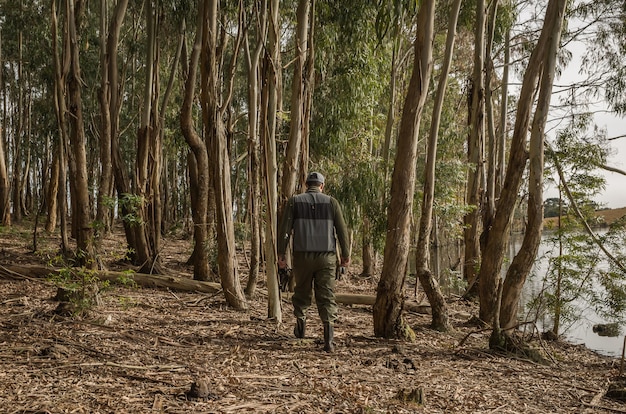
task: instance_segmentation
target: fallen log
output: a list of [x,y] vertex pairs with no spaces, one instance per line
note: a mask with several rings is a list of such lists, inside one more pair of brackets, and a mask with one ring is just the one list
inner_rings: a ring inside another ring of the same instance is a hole
[[[115,282],[126,279],[133,280],[137,285],[150,288],[160,287],[183,291],[195,291],[205,293],[215,293],[221,291],[221,286],[219,283],[199,281],[179,276],[147,274],[132,272],[118,272],[112,271],[94,270],[93,275],[100,279]],[[10,265],[0,266],[0,275],[10,278],[44,278],[58,273],[60,269],[42,266]]]
[[[220,283],[193,280],[189,278],[170,275],[159,275],[128,272],[122,272],[94,270],[92,274],[100,279],[115,282],[126,279],[132,280],[139,286],[150,288],[168,288],[173,290],[198,292],[214,294],[222,290]],[[0,265],[0,277],[11,279],[39,279],[58,274],[60,269],[44,266],[22,265],[11,264],[9,265]],[[364,305],[373,306],[377,297],[371,295],[336,293],[336,303],[347,305]],[[430,312],[430,306],[412,301],[405,301],[403,308],[407,311],[426,314]],[[291,293],[283,296],[284,299],[290,299]]]
[[[336,299],[337,303],[345,304],[350,305],[366,305],[373,306],[376,300],[376,296],[370,295],[350,294],[344,293],[336,293]],[[419,313],[424,314],[430,314],[430,304],[421,304],[414,301],[406,300],[404,304],[404,310],[411,312]]]

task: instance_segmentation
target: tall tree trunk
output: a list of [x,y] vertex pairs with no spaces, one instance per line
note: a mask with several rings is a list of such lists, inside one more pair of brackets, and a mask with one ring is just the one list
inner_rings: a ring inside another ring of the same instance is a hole
[[149,211],[152,207],[153,200],[149,181],[150,177],[150,158],[154,150],[154,131],[151,127],[154,99],[154,93],[156,93],[156,76],[155,71],[157,58],[156,23],[156,13],[154,9],[152,0],[145,0],[146,26],[146,50],[145,79],[139,127],[137,134],[137,153],[135,175],[135,194],[139,200],[136,210],[137,218],[140,224],[133,226],[135,241],[136,263],[140,266],[143,273],[159,273],[159,267],[150,243],[151,234],[154,230],[153,225]]
[[469,284],[468,294],[473,296],[477,289],[475,283],[479,273],[480,261],[479,227],[482,204],[483,180],[484,132],[484,79],[485,29],[485,0],[477,0],[476,5],[476,18],[475,37],[474,66],[471,83],[468,146],[468,163],[470,167],[468,174],[466,198],[466,204],[472,209],[464,217],[464,264],[463,268],[464,278]]
[[55,136],[53,143],[52,162],[50,170],[49,184],[46,193],[46,203],[47,217],[45,227],[47,232],[53,232],[56,228],[58,216],[58,205],[57,200],[59,188],[60,160],[60,153],[62,150],[62,145],[60,137]]
[[295,49],[296,55],[293,64],[294,69],[292,81],[289,137],[283,164],[279,216],[282,216],[283,209],[289,197],[295,193],[300,170],[306,170],[307,164],[300,165],[300,154],[302,146],[303,127],[305,98],[304,93],[304,68],[308,53],[308,39],[310,0],[299,0],[297,11],[296,45]]
[[[56,8],[56,1],[53,0],[51,4],[51,30],[53,42],[52,43],[55,73],[55,111],[57,119],[58,132],[57,141],[57,151],[55,155],[57,159],[59,169],[58,178],[58,191],[57,195],[58,213],[60,218],[61,250],[63,255],[67,254],[69,249],[69,240],[67,232],[67,195],[66,191],[67,185],[67,149],[68,135],[66,115],[67,111],[65,98],[66,84],[66,79],[70,61],[68,53],[63,53],[63,60],[58,49],[58,24]],[[67,50],[67,36],[65,33],[62,37],[64,46]]]
[[425,0],[421,4],[417,19],[418,30],[414,45],[415,54],[413,70],[404,106],[400,127],[397,150],[392,179],[391,198],[388,213],[387,235],[382,273],[378,286],[376,299],[373,309],[374,331],[376,336],[388,338],[404,337],[409,329],[402,317],[404,297],[403,292],[410,241],[410,226],[415,186],[417,148],[419,125],[427,93],[433,64],[432,53],[434,29],[435,0]]
[[[382,152],[384,177],[383,184],[387,187],[391,152],[393,147],[395,135],[394,128],[396,117],[396,104],[398,92],[398,74],[401,60],[398,56],[401,48],[402,39],[397,30],[394,30],[392,44],[392,56],[390,72],[389,91],[389,100],[386,119],[383,148]],[[365,232],[371,232],[371,220],[368,219],[368,225],[363,227],[363,275],[373,274],[374,270],[373,264],[369,264],[374,258],[367,257],[370,250],[375,254],[373,245],[367,246],[373,242],[373,234],[368,234]],[[385,188],[381,193],[380,202],[382,206],[386,203],[387,192]]]
[[389,160],[394,136],[393,131],[396,115],[395,116],[396,107],[397,85],[397,75],[399,68],[398,66],[400,61],[398,54],[400,50],[401,38],[395,31],[394,33],[390,79],[389,94],[389,105],[387,109],[386,125],[385,129],[383,153],[383,159],[384,177],[385,175],[384,183],[387,183]]
[[[498,288],[504,255],[509,237],[511,223],[521,184],[522,177],[528,157],[527,148],[527,135],[529,128],[532,108],[535,96],[538,81],[541,77],[548,47],[549,37],[548,25],[555,20],[547,19],[537,44],[530,57],[528,65],[524,75],[516,112],[516,117],[505,178],[490,231],[485,244],[485,250],[490,253],[484,256],[479,275],[480,305],[479,315],[480,319],[488,323],[493,323],[496,316],[496,308],[498,304]],[[548,12],[555,13],[555,0],[550,0]]]
[[207,257],[208,235],[208,221],[209,183],[209,159],[206,144],[196,131],[193,125],[192,106],[195,99],[195,93],[198,63],[201,55],[203,22],[202,24],[203,9],[205,2],[200,2],[199,7],[198,18],[195,39],[185,82],[185,89],[183,103],[181,110],[181,129],[186,140],[191,149],[194,162],[190,167],[194,172],[189,174],[191,179],[192,209],[192,217],[194,224],[194,251],[192,255],[192,260],[194,268],[194,280],[208,281],[211,274]]
[[282,322],[282,313],[278,280],[277,275],[277,254],[276,250],[277,236],[276,231],[278,223],[277,219],[278,191],[277,187],[278,177],[276,140],[277,122],[277,110],[279,106],[282,81],[281,75],[279,5],[279,0],[271,0],[269,6],[269,22],[268,42],[269,46],[266,50],[263,63],[263,86],[261,96],[261,117],[263,128],[261,128],[261,140],[263,147],[265,172],[266,232],[265,246],[267,286],[268,290],[268,317],[275,319],[278,323]]
[[[154,189],[154,196],[155,202],[153,210],[155,230],[154,250],[158,256],[161,250],[161,234],[164,232],[168,225],[169,212],[168,208],[168,165],[169,157],[163,155],[163,144],[165,140],[165,114],[171,98],[174,87],[174,82],[178,73],[178,69],[185,40],[185,28],[181,27],[179,38],[179,43],[174,57],[172,60],[167,85],[165,89],[159,111],[156,111],[157,138],[159,146],[156,153],[158,157],[154,164],[151,174],[151,184]],[[161,182],[162,177],[165,177],[165,186]]]
[[[110,85],[110,99],[108,111],[110,115],[111,129],[110,136],[111,146],[113,179],[118,201],[121,217],[126,218],[135,214],[131,202],[131,187],[129,175],[124,162],[120,145],[120,137],[119,116],[121,108],[121,102],[124,92],[120,78],[118,66],[118,55],[117,51],[119,40],[119,33],[110,26],[107,41],[108,65],[108,77]],[[133,263],[137,263],[136,244],[135,232],[131,221],[123,218],[122,222],[127,242],[127,249],[129,258]],[[119,0],[115,10],[111,25],[119,23],[119,31],[127,8],[128,0]]]
[[21,223],[23,214],[22,205],[22,198],[23,190],[21,186],[22,170],[22,147],[24,124],[24,113],[23,83],[25,82],[22,71],[22,66],[23,34],[20,29],[18,36],[18,52],[19,56],[18,67],[18,88],[17,119],[17,129],[15,133],[13,155],[14,155],[13,166],[13,185],[12,192],[13,214],[13,221],[16,223]]
[[68,221],[67,184],[67,170],[68,148],[68,139],[67,134],[61,134],[60,138],[60,150],[58,155],[59,159],[59,174],[58,178],[59,186],[59,190],[57,195],[58,213],[60,218],[59,223],[61,238],[61,254],[68,255],[70,247],[69,241],[68,226],[67,219]]
[[[10,203],[10,188],[6,158],[5,149],[6,144],[5,139],[6,135],[5,132],[5,125],[0,118],[0,225],[5,226],[11,226]],[[4,80],[2,72],[0,70],[0,92],[3,96],[5,95]],[[2,43],[1,32],[0,35],[0,63],[2,60]]]
[[31,172],[32,147],[31,140],[31,113],[32,95],[29,90],[27,101],[25,107],[24,120],[25,124],[23,144],[26,144],[26,153],[24,157],[24,168],[21,176],[19,179],[20,183],[19,186],[21,195],[20,199],[22,214],[24,216],[29,216],[32,211],[32,193],[30,176]]
[[72,198],[75,206],[72,217],[77,227],[77,245],[79,262],[86,267],[93,268],[95,264],[95,258],[93,248],[93,231],[91,220],[87,168],[86,145],[82,107],[81,86],[81,74],[79,60],[78,27],[80,27],[82,8],[82,0],[67,0],[67,19],[70,49],[66,52],[70,54],[70,69],[67,79],[67,86],[69,102],[69,114],[70,132],[69,137],[73,155],[75,168],[72,172],[73,189]]
[[432,311],[432,320],[431,327],[436,330],[445,331],[449,330],[449,326],[447,306],[436,278],[434,277],[429,265],[430,242],[432,229],[436,166],[436,159],[438,140],[438,133],[449,71],[454,50],[456,27],[461,4],[461,0],[455,0],[450,11],[444,61],[441,70],[434,105],[427,151],[426,164],[424,170],[424,183],[422,209],[419,224],[416,252],[416,273],[431,305]]
[[[497,197],[496,188],[497,152],[495,125],[495,113],[493,105],[492,80],[494,70],[494,66],[492,56],[492,48],[498,5],[498,0],[493,0],[489,6],[489,17],[487,21],[487,38],[485,54],[486,59],[485,76],[485,103],[487,123],[487,134],[488,138],[486,167],[487,171],[486,186],[483,214],[483,232],[489,232],[491,221],[495,212],[495,201]],[[482,236],[481,240],[486,240]]]
[[548,6],[542,32],[542,37],[545,30],[548,44],[542,57],[543,65],[540,89],[531,131],[529,150],[528,211],[528,222],[521,248],[509,267],[503,288],[501,308],[499,317],[501,327],[506,330],[514,328],[517,322],[517,309],[522,289],[535,261],[541,238],[543,218],[543,184],[545,127],[549,110],[557,59],[567,0],[551,0]]
[[111,197],[113,193],[113,135],[117,134],[118,104],[118,85],[117,62],[119,36],[129,0],[119,0],[116,4],[107,30],[106,19],[106,7],[101,8],[101,85],[100,96],[101,130],[100,137],[101,143],[100,147],[101,155],[101,172],[98,190],[98,197],[96,221],[101,227],[102,234],[110,230],[110,210],[106,198]]
[[508,128],[508,93],[509,79],[510,57],[510,29],[507,29],[505,36],[504,64],[501,86],[500,130],[499,131],[497,143],[496,175],[495,182],[495,193],[499,195],[502,190],[502,186],[504,181],[506,143]]
[[362,253],[363,261],[361,277],[370,277],[374,275],[376,271],[376,254],[373,243],[372,238],[371,220],[367,217],[364,217],[362,227]]
[[109,111],[110,97],[108,63],[107,46],[107,1],[101,1],[100,10],[100,73],[101,77],[99,94],[100,112],[100,177],[98,188],[95,224],[96,248],[100,250],[100,243],[104,234],[110,230],[110,226],[107,222],[109,209],[107,199],[111,194],[113,184],[111,142],[111,119]]
[[300,157],[300,164],[303,168],[300,168],[300,188],[304,188],[306,179],[308,173],[309,153],[310,125],[313,102],[313,94],[315,86],[315,49],[314,45],[315,33],[315,0],[310,0],[311,4],[309,14],[309,19],[308,48],[304,65],[304,74],[302,80],[303,89],[302,94],[303,95],[301,127],[302,131]]
[[[230,163],[222,111],[220,107],[217,40],[218,0],[208,0],[205,4],[205,15],[203,32],[202,63],[202,96],[204,127],[211,155],[212,181],[215,194],[218,258],[218,271],[226,299],[229,305],[238,310],[247,309],[247,303],[240,284],[238,274],[233,217],[230,172]],[[222,102],[223,108],[227,107],[229,98]],[[238,48],[238,43],[234,50]]]
[[259,2],[259,7],[254,15],[257,22],[257,36],[254,50],[250,51],[248,40],[246,38],[248,63],[248,157],[249,209],[251,231],[250,250],[250,268],[245,293],[247,297],[252,297],[255,292],[258,277],[261,258],[261,198],[260,175],[260,135],[259,131],[260,121],[259,112],[260,92],[259,80],[261,75],[260,68],[260,60],[262,51],[267,39],[267,0]]

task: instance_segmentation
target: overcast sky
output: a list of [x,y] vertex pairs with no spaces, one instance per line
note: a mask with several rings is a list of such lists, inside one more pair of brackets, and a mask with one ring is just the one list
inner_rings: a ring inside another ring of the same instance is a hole
[[[602,193],[593,200],[606,207],[613,208],[626,207],[626,176],[619,173],[602,170],[598,170],[598,173],[606,179],[606,187]],[[594,111],[593,121],[598,128],[606,130],[606,137],[609,139],[626,135],[626,120],[607,110],[607,106],[603,104],[599,104],[589,110]],[[612,150],[607,162],[607,166],[626,171],[626,137],[608,141]],[[578,59],[575,58],[566,69],[560,78],[554,82],[562,86],[581,79],[581,75],[578,74]],[[545,198],[553,197],[557,197],[559,193],[554,189],[546,189]],[[558,100],[558,96],[553,96],[552,104],[557,104]],[[562,115],[554,112],[553,116],[559,117]],[[560,129],[567,125],[561,124]],[[562,88],[555,87],[554,91]],[[546,130],[551,129],[548,124]],[[589,133],[593,132],[593,125],[592,127]]]
[[[568,66],[564,69],[561,76],[556,78],[553,92],[556,92],[551,101],[551,105],[559,105],[559,91],[566,90],[567,85],[579,82],[587,77],[580,74],[581,58],[585,50],[585,44],[576,41],[569,43],[566,47],[572,54],[572,59]],[[597,170],[606,180],[606,187],[602,193],[593,200],[606,207],[613,208],[626,207],[626,176],[621,174],[602,170]],[[589,110],[594,111],[593,121],[598,128],[606,130],[607,139],[626,135],[626,119],[611,113],[607,110],[608,106],[600,102]],[[626,137],[609,141],[610,145],[613,150],[607,161],[608,166],[626,171]],[[575,30],[575,26],[584,26],[588,30],[594,30],[593,26],[570,20],[568,24],[570,30]],[[547,188],[543,198],[558,197],[558,191],[554,188]],[[554,122],[550,126],[550,120],[546,130],[549,137],[551,127],[564,128],[566,124]],[[555,118],[563,117],[563,113],[554,112],[549,115]]]
[[[602,174],[607,181],[607,186],[601,197],[597,201],[602,203],[606,203],[607,207],[613,208],[626,207],[626,176],[618,173],[604,171]],[[626,120],[607,114],[597,114],[595,117],[597,125],[601,127],[606,127],[608,138],[616,137],[626,135]],[[615,153],[611,155],[608,161],[608,165],[626,172],[626,137],[610,141]]]

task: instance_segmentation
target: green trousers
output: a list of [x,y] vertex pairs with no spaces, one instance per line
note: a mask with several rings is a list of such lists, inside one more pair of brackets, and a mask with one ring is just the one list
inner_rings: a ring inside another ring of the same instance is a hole
[[319,315],[322,322],[333,324],[337,316],[337,308],[334,290],[335,286],[336,256],[335,252],[294,252],[293,259],[293,270],[295,281],[295,287],[292,302],[294,309],[294,315],[298,318],[304,318],[308,309],[311,306],[313,290],[315,294],[315,299]]

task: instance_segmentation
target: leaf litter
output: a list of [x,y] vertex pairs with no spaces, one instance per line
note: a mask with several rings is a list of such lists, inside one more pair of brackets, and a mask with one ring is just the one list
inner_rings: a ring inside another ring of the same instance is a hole
[[[49,281],[25,278],[0,278],[0,413],[452,413],[585,413],[608,412],[626,413],[625,403],[604,397],[611,381],[620,375],[621,359],[598,355],[581,345],[535,340],[530,344],[547,355],[550,363],[545,365],[488,350],[488,333],[466,323],[477,310],[476,304],[456,300],[449,302],[453,330],[445,334],[429,329],[430,315],[407,312],[404,317],[417,334],[415,343],[374,338],[371,305],[340,305],[335,331],[335,353],[323,353],[322,326],[314,308],[310,309],[306,339],[294,339],[292,307],[285,299],[282,304],[283,323],[268,319],[264,283],[260,279],[256,296],[249,301],[249,311],[239,312],[228,307],[222,295],[112,285],[100,295],[101,302],[79,318],[56,315],[55,288]],[[164,267],[178,276],[191,277],[192,269],[184,263],[190,252],[189,241],[173,238],[165,240]],[[0,245],[0,263],[43,264],[44,260],[5,235]],[[338,292],[375,295],[377,281],[350,273],[338,285]],[[240,261],[242,279],[247,275],[244,257]],[[413,288],[407,288],[407,297],[413,294]]]

